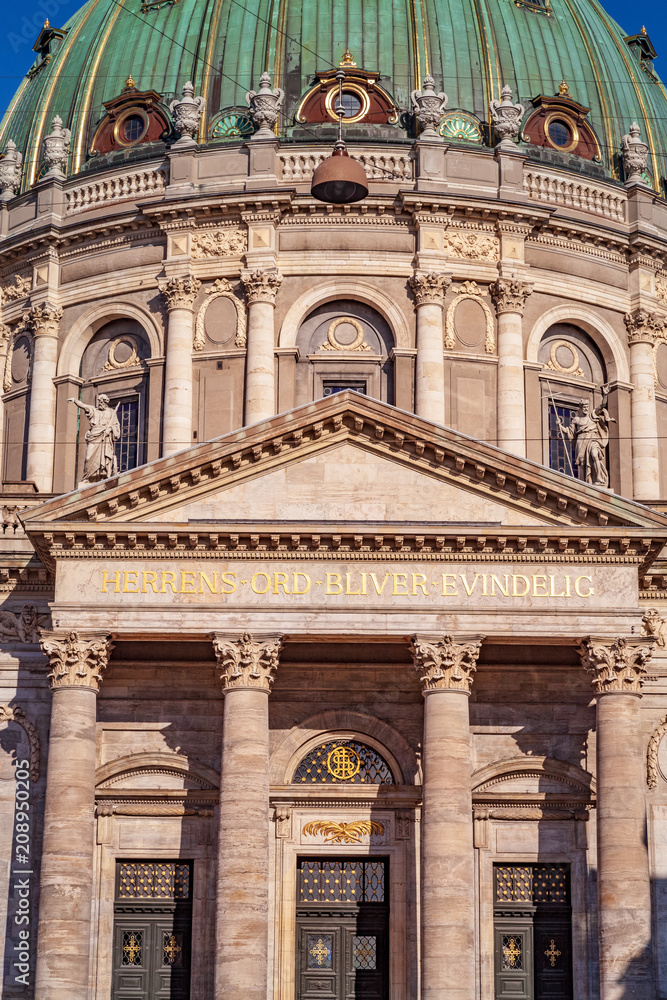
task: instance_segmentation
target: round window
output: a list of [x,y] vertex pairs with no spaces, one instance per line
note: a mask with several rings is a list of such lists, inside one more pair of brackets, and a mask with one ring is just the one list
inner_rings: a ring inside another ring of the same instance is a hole
[[548,130],[549,138],[554,145],[561,148],[569,146],[572,141],[572,133],[569,127],[563,122],[556,119],[549,123]]
[[[347,91],[343,91],[342,98],[342,107],[344,110],[344,118],[352,118],[357,116],[361,110],[362,104],[359,98],[354,93]],[[339,107],[339,101],[336,101],[336,107]]]
[[124,143],[133,143],[138,141],[143,135],[146,129],[146,124],[143,118],[137,114],[131,114],[122,122],[121,129],[121,136]]

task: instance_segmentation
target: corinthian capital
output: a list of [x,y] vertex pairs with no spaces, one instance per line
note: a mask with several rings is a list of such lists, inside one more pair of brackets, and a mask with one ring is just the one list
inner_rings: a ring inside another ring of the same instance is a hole
[[103,670],[107,665],[109,656],[113,646],[107,633],[102,631],[87,632],[83,635],[75,631],[69,632],[41,631],[41,648],[49,658],[51,670],[48,676],[53,690],[62,687],[86,687],[98,692]]
[[532,293],[533,286],[518,279],[512,278],[499,278],[489,286],[489,291],[496,307],[497,316],[507,312],[513,312],[523,316],[526,298]]
[[241,277],[245,290],[248,303],[253,303],[263,301],[273,305],[279,288],[282,282],[283,278],[277,269],[270,270],[260,270],[242,273]]
[[212,640],[222,682],[223,691],[234,688],[258,688],[270,691],[276,674],[283,637],[276,635],[262,635],[255,639],[250,633],[243,633],[239,638],[219,633],[213,633]]
[[62,308],[45,301],[31,308],[23,317],[25,324],[30,326],[34,335],[38,336],[42,335],[47,336],[58,337],[59,324],[63,314]]
[[408,280],[418,305],[433,304],[443,305],[446,293],[451,283],[451,275],[432,271],[418,271]]
[[158,285],[167,302],[168,311],[175,308],[187,308],[192,309],[197,295],[201,286],[201,282],[190,274],[182,277],[174,277],[157,281]]
[[655,314],[644,309],[640,309],[632,313],[625,314],[624,320],[628,334],[628,342],[630,346],[637,343],[644,343],[655,344],[657,338],[664,327],[666,321]]
[[592,675],[594,691],[598,695],[610,692],[640,692],[643,680],[646,676],[655,641],[652,637],[635,638],[628,640],[622,637],[612,641],[603,638],[589,637],[584,639],[578,650],[584,669]]
[[411,650],[415,667],[418,673],[423,693],[431,690],[454,689],[469,693],[470,691],[483,636],[464,636],[456,638],[446,635],[438,639],[416,636],[412,637]]

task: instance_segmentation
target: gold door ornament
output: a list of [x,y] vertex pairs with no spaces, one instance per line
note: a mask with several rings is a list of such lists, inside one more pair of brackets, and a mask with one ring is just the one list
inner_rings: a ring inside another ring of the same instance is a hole
[[347,823],[328,820],[309,822],[303,828],[303,834],[309,836],[324,835],[326,844],[360,844],[363,836],[384,836],[385,828],[383,824],[376,821],[361,820]]

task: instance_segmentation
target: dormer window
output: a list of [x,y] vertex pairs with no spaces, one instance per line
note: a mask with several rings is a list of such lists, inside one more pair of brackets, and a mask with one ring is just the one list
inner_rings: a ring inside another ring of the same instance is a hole
[[108,153],[123,149],[127,149],[143,143],[159,141],[172,130],[166,108],[162,103],[160,95],[154,91],[140,91],[130,75],[120,95],[104,103],[106,114],[97,128],[91,146],[91,154]]
[[[378,83],[379,73],[359,69],[350,52],[346,50],[340,63],[345,72],[342,100],[345,124],[353,124],[363,121],[375,125],[397,124],[398,110],[388,93]],[[339,121],[335,109],[338,102],[339,91],[335,69],[317,73],[317,83],[303,96],[296,113],[296,122],[314,124],[330,124]]]
[[28,79],[33,79],[41,69],[49,63],[68,32],[66,30],[53,28],[47,19],[33,47],[33,51],[37,52],[37,58],[27,74]]
[[645,27],[644,26],[639,34],[625,37],[624,41],[627,43],[631,51],[640,64],[641,68],[653,76],[653,61],[656,57],[657,53],[652,44]]

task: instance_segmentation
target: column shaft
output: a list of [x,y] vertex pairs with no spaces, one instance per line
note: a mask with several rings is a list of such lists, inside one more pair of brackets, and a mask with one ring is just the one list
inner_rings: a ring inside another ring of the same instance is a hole
[[424,774],[422,830],[422,1000],[472,1000],[475,991],[473,822],[471,786],[471,746],[469,724],[468,694],[461,690],[444,689],[425,692],[424,715],[423,763]]
[[225,697],[219,824],[216,943],[216,1000],[242,997],[246,1000],[266,1000],[268,972],[269,823],[269,782],[268,689],[239,687],[227,690]]
[[40,884],[40,895],[35,994],[41,1000],[89,1000],[89,962],[93,876],[95,774],[96,690],[86,687],[64,687],[54,690],[51,716]]
[[172,307],[169,311],[165,371],[163,429],[163,456],[167,456],[190,446],[192,441],[192,353],[194,316],[192,308],[186,305]]
[[416,379],[415,388],[415,408],[417,415],[441,424],[445,422],[444,350],[443,327],[443,307],[441,303],[430,301],[418,305],[416,313],[417,333]]
[[633,389],[631,396],[633,494],[635,498],[644,501],[659,500],[660,494],[658,433],[652,343],[647,340],[638,340],[630,344],[630,364]]
[[245,424],[252,424],[275,415],[275,357],[274,304],[266,299],[259,299],[250,302],[248,319],[245,402]]
[[27,453],[26,480],[35,482],[40,492],[51,492],[52,488],[55,434],[56,388],[54,383],[57,367],[58,339],[57,333],[35,332],[31,382]]
[[500,312],[498,319],[497,427],[499,447],[521,457],[526,457],[526,425],[522,327],[522,316],[518,312]]
[[654,1000],[651,945],[651,895],[646,835],[644,757],[640,713],[641,697],[632,693],[611,692],[597,695],[597,831],[600,974],[600,1000]]

